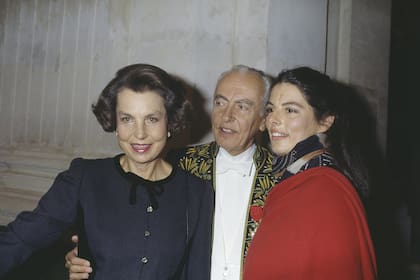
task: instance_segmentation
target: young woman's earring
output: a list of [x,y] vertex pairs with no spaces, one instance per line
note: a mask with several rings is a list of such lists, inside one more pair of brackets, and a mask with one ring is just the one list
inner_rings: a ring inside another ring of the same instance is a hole
[[169,139],[171,137],[171,133],[172,132],[168,131],[167,136]]

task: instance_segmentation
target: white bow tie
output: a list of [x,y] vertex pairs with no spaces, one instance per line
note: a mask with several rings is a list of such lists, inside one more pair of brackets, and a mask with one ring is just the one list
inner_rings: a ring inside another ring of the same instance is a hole
[[233,171],[237,172],[241,174],[250,174],[253,162],[246,161],[232,160],[231,160],[224,158],[223,159],[218,161],[216,165],[216,173],[225,173],[229,171]]

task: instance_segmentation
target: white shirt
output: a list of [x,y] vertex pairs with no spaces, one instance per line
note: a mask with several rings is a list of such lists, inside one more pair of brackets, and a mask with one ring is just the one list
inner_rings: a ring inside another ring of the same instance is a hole
[[245,231],[246,216],[254,177],[256,169],[252,158],[257,147],[253,144],[249,149],[236,156],[232,156],[224,149],[220,147],[216,160],[216,200],[215,205],[214,228],[211,273],[211,280],[239,280],[241,274],[242,252],[242,248]]

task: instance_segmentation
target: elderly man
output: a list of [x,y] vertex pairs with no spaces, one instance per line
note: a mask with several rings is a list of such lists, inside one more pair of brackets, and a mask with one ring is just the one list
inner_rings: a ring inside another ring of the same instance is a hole
[[[272,156],[268,150],[254,143],[259,130],[264,130],[264,105],[268,98],[270,83],[269,78],[261,71],[242,65],[238,65],[220,75],[214,94],[212,116],[212,131],[216,141],[187,148],[172,154],[171,157],[176,159],[181,168],[205,180],[210,180],[216,190],[211,275],[211,280],[228,279],[241,279],[243,260],[245,256],[250,242],[258,226],[261,212],[266,195],[274,183],[274,179],[271,175]],[[70,279],[84,279],[91,270],[88,262],[76,257],[74,249],[66,255],[67,262],[66,267],[70,268]]]

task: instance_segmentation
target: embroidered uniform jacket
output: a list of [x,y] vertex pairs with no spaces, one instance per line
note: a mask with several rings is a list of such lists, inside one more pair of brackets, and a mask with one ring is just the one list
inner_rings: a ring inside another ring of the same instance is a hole
[[[242,247],[242,254],[244,259],[250,243],[259,225],[259,219],[252,215],[253,210],[257,210],[262,209],[267,195],[276,181],[272,175],[272,162],[273,156],[267,149],[258,145],[253,157],[256,170],[248,205],[247,216],[248,217],[245,228],[245,236]],[[170,156],[170,160],[173,164],[178,159],[180,168],[198,177],[211,182],[215,190],[217,190],[216,182],[214,179],[216,158],[219,147],[214,141],[209,143],[195,146],[180,150]]]

